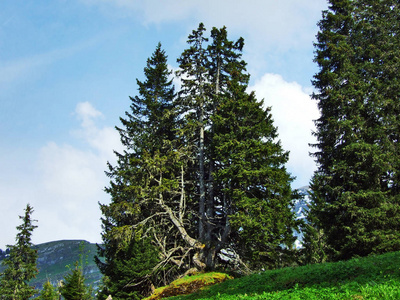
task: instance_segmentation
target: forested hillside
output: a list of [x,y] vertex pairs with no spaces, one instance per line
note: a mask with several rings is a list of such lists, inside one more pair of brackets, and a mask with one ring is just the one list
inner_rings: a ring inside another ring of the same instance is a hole
[[[59,283],[70,271],[74,267],[74,263],[82,258],[83,266],[83,272],[86,279],[86,283],[91,285],[96,289],[98,286],[102,276],[95,263],[94,262],[94,256],[96,253],[96,245],[82,240],[61,240],[35,245],[33,248],[38,251],[37,267],[39,271],[38,276],[29,282],[38,289],[42,288],[44,283],[48,280],[56,287]],[[0,272],[2,272],[5,267],[0,265]]]

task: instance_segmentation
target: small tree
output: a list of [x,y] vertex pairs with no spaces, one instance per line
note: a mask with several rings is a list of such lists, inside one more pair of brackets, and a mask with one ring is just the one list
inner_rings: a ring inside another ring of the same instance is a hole
[[97,296],[99,300],[106,300],[110,294],[114,299],[128,299],[137,300],[143,298],[151,292],[152,278],[151,271],[158,262],[158,253],[155,247],[151,245],[150,240],[145,238],[140,238],[139,236],[132,239],[130,243],[124,246],[121,250],[117,252],[109,263],[99,264],[100,271],[105,275],[103,278],[103,284]]
[[42,300],[57,300],[58,298],[58,294],[56,290],[49,280],[48,280],[44,283],[43,288],[40,293],[39,299]]
[[65,282],[61,285],[60,290],[61,295],[67,300],[87,300],[92,299],[91,292],[91,288],[85,285],[85,277],[82,270],[82,267],[76,262],[75,267],[71,272],[64,277]]
[[37,256],[37,250],[33,249],[32,248],[31,238],[32,232],[37,226],[33,225],[34,220],[30,219],[33,209],[28,203],[23,216],[18,217],[23,220],[22,224],[16,227],[19,232],[16,237],[16,245],[6,245],[10,250],[10,255],[4,259],[2,263],[6,268],[0,278],[0,291],[1,299],[23,300],[27,299],[35,294],[35,288],[29,285],[29,281],[36,276],[38,272],[36,264]]

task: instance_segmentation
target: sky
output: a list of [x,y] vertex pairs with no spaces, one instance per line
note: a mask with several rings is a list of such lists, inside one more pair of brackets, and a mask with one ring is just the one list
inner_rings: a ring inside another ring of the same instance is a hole
[[325,0],[145,0],[0,0],[0,249],[15,242],[16,230],[28,202],[34,209],[32,218],[38,220],[31,240],[35,244],[64,239],[82,239],[92,242],[101,242],[101,214],[98,203],[109,203],[109,196],[103,191],[110,181],[104,174],[107,162],[114,164],[116,160],[113,151],[122,151],[116,127],[120,125],[119,118],[129,110],[129,96],[137,95],[136,79],[144,80],[143,69],[159,41],[168,56],[168,63],[171,69],[178,69],[176,60],[187,46],[187,37],[202,21],[209,32],[214,27],[227,26],[228,39],[235,40],[242,36],[246,40],[242,58],[247,62],[247,70],[251,76],[249,90],[254,91],[259,99],[264,99],[264,105],[272,107],[272,114],[283,148],[291,153],[286,168],[296,178],[291,187],[297,188],[307,185],[316,167],[314,160],[308,154],[313,151],[308,145],[316,141],[311,133],[314,129],[313,120],[318,119],[317,103],[309,97],[313,91],[311,81],[318,68],[313,61],[315,36],[319,30],[317,24],[328,5]]

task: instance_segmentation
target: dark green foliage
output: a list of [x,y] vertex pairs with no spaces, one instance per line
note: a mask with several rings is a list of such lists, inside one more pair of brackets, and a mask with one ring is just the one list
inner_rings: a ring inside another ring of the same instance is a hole
[[110,187],[106,188],[112,199],[111,203],[107,205],[100,205],[103,215],[103,246],[99,247],[97,263],[105,278],[102,296],[107,297],[106,293],[110,293],[114,299],[128,299],[145,295],[149,292],[154,276],[148,276],[155,268],[160,259],[158,254],[155,250],[155,245],[148,242],[149,237],[165,236],[169,229],[170,225],[164,221],[165,214],[160,211],[160,203],[165,206],[170,198],[165,195],[177,188],[177,181],[175,177],[175,171],[180,169],[180,162],[185,161],[174,149],[173,141],[175,136],[173,129],[175,125],[175,116],[172,105],[172,101],[175,94],[167,64],[167,57],[159,44],[144,70],[146,78],[144,82],[137,81],[139,88],[139,96],[131,97],[131,110],[126,113],[127,119],[120,118],[124,128],[117,128],[120,134],[122,143],[126,149],[123,154],[117,153],[118,161],[116,166],[109,165],[108,175],[111,179]]
[[133,241],[127,248],[117,253],[111,264],[100,265],[102,273],[106,275],[103,279],[104,283],[99,292],[98,299],[106,299],[108,295],[112,295],[113,299],[140,299],[148,294],[151,283],[151,273],[152,269],[158,261],[156,249],[150,244],[149,240],[142,239],[142,240]]
[[40,293],[39,299],[42,300],[57,300],[59,297],[57,291],[54,287],[49,280],[45,282],[42,289]]
[[[299,264],[304,265],[318,263],[323,263],[327,261],[328,257],[328,245],[326,244],[326,240],[323,229],[319,225],[318,219],[315,214],[317,208],[315,201],[309,204],[308,210],[306,214],[308,218],[300,225],[303,236],[302,243],[303,247],[299,251]],[[315,199],[315,195],[311,191],[310,197]]]
[[[263,109],[262,102],[257,101],[254,94],[248,94],[243,90],[247,87],[233,84],[230,89],[235,89],[230,96],[221,101],[214,116],[215,132],[215,159],[217,163],[215,175],[216,185],[219,189],[222,207],[229,209],[226,213],[231,231],[228,244],[244,260],[254,269],[279,266],[286,259],[282,257],[285,248],[290,247],[294,242],[293,229],[297,227],[291,208],[291,204],[294,197],[290,187],[291,178],[284,167],[288,159],[288,153],[283,151],[280,143],[276,141],[277,135],[270,113],[270,109]],[[224,215],[224,211],[217,214]]]
[[76,261],[75,267],[70,273],[66,275],[62,284],[60,288],[60,292],[62,296],[65,300],[88,300],[92,299],[91,293],[92,293],[91,288],[85,285],[85,278],[82,271],[82,267]]
[[313,83],[317,91],[312,97],[317,100],[322,116],[316,121],[318,142],[315,146],[319,149],[315,154],[319,167],[313,178],[314,200],[316,204],[313,213],[318,220],[316,226],[323,230],[330,249],[330,256],[335,259],[345,259],[358,255],[364,256],[373,253],[381,253],[400,249],[400,210],[399,179],[400,161],[399,157],[400,109],[400,78],[398,70],[400,66],[400,21],[398,17],[400,13],[398,1],[374,0],[363,0],[357,1],[332,1],[329,11],[324,12],[320,27],[315,60],[320,68]]
[[235,42],[228,40],[226,28],[212,28],[210,45],[203,45],[207,40],[203,37],[204,27],[201,23],[198,29],[189,36],[188,43],[192,46],[183,52],[178,60],[181,68],[177,75],[185,75],[182,79],[182,89],[176,105],[183,111],[197,112],[184,116],[183,129],[196,146],[194,156],[199,167],[197,174],[198,184],[192,197],[197,200],[199,217],[197,238],[206,246],[200,255],[203,259],[207,268],[214,269],[218,263],[218,255],[223,248],[233,255],[229,260],[248,270],[249,266],[259,268],[279,264],[278,252],[282,260],[283,248],[290,247],[294,240],[292,232],[296,226],[289,208],[293,197],[290,187],[291,178],[284,167],[289,155],[281,149],[269,110],[262,107],[262,103],[257,101],[254,94],[246,92],[249,76],[246,72],[246,63],[241,59],[244,42],[242,37]]
[[207,60],[207,55],[204,43],[208,41],[204,36],[205,26],[200,22],[198,29],[193,31],[189,36],[187,41],[190,47],[184,51],[178,59],[180,70],[176,73],[181,76],[184,75],[182,79],[182,85],[178,100],[176,103],[178,110],[182,115],[182,119],[181,132],[187,142],[194,144],[193,151],[192,157],[196,159],[196,164],[198,168],[197,172],[191,174],[191,177],[198,179],[197,191],[198,195],[198,236],[200,241],[204,242],[206,239],[206,224],[207,220],[206,211],[206,188],[205,157],[205,128],[207,124],[207,109],[210,105],[210,99],[206,98],[207,70],[205,64]]
[[2,263],[6,268],[0,278],[0,299],[4,299],[23,300],[27,299],[35,294],[35,288],[29,285],[29,281],[37,275],[38,271],[36,265],[37,255],[37,251],[32,248],[31,236],[33,231],[37,226],[33,225],[34,220],[30,218],[33,212],[33,208],[28,204],[26,207],[24,216],[18,216],[24,222],[16,227],[18,231],[16,238],[16,244],[7,246],[10,250],[10,255],[3,260]]

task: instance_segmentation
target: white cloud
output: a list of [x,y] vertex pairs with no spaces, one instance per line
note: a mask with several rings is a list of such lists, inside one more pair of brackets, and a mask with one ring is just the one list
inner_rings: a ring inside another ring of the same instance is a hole
[[286,82],[280,75],[274,74],[266,74],[259,80],[257,80],[254,86],[249,87],[250,90],[254,90],[259,100],[264,99],[264,105],[272,107],[271,111],[275,126],[278,126],[278,133],[284,149],[290,151],[290,158],[287,166],[289,171],[293,175],[297,177],[294,187],[299,187],[308,184],[315,169],[315,164],[313,158],[309,157],[309,152],[312,151],[308,146],[309,143],[315,142],[315,138],[310,134],[315,128],[313,121],[318,118],[319,114],[316,102],[312,100],[309,95],[312,91],[304,88],[295,82]]
[[185,0],[166,0],[162,1],[154,0],[141,1],[121,0],[80,0],[87,4],[119,9],[121,16],[127,17],[140,15],[144,24],[161,24],[167,22],[173,22],[185,20],[190,20],[194,22],[204,22],[206,26],[227,26],[231,30],[250,36],[261,44],[276,48],[293,46],[302,47],[302,42],[309,42],[315,32],[316,21],[321,17],[321,10],[327,7],[326,1],[316,0],[283,0],[279,1],[251,0],[246,1],[218,0],[189,1]]
[[[41,223],[40,230],[45,235],[44,240],[51,240],[63,238],[82,238],[98,240],[100,227],[98,222],[100,215],[97,201],[104,198],[102,190],[106,183],[102,170],[105,170],[105,162],[101,157],[90,151],[83,151],[75,148],[69,145],[58,145],[50,141],[47,145],[40,149],[39,157],[37,162],[40,179],[40,191],[44,199],[37,199],[36,205],[43,218],[38,217]],[[47,216],[51,216],[49,220]]]
[[89,102],[81,102],[76,106],[75,114],[81,122],[81,128],[78,130],[72,132],[72,134],[80,138],[85,140],[93,149],[97,151],[100,156],[104,159],[109,160],[114,160],[114,154],[109,150],[112,149],[119,151],[122,151],[119,134],[117,132],[114,127],[110,127],[98,128],[95,123],[95,118],[103,118],[103,114],[95,109]]
[[[51,141],[39,149],[36,156],[34,156],[34,162],[20,161],[18,155],[8,157],[8,164],[13,166],[9,175],[10,179],[4,182],[0,182],[0,204],[8,214],[0,216],[1,228],[10,228],[10,230],[0,230],[0,248],[7,244],[13,244],[16,232],[14,228],[19,224],[18,215],[22,215],[24,207],[20,203],[30,203],[35,211],[32,218],[39,220],[38,227],[33,234],[33,242],[38,243],[61,239],[84,239],[94,242],[100,242],[100,219],[101,215],[98,202],[104,203],[108,201],[108,196],[103,190],[108,184],[108,180],[104,173],[107,161],[114,162],[115,158],[113,150],[121,151],[118,132],[114,128],[98,126],[97,119],[103,115],[88,102],[81,102],[76,107],[75,114],[77,118],[81,122],[79,130],[72,132],[72,136],[80,139],[84,142],[81,148],[67,144],[58,144]],[[20,172],[25,167],[28,172]]]
[[95,118],[103,116],[103,114],[99,111],[94,108],[91,103],[86,101],[87,102],[82,102],[77,104],[75,111],[75,113],[78,119],[82,121],[82,127],[86,129],[89,128],[94,127],[94,118]]

